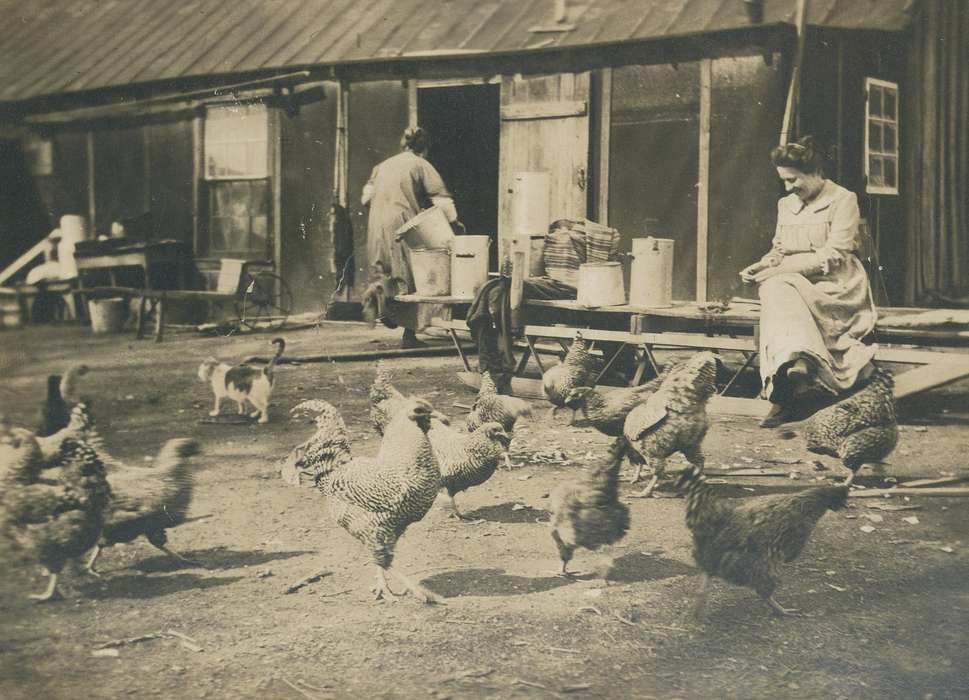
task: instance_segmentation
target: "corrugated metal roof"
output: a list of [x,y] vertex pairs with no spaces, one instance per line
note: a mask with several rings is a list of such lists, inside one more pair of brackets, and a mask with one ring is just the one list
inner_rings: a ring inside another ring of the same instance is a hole
[[[0,0],[0,15],[6,19],[0,30],[0,101],[14,101],[129,84],[220,74],[233,74],[430,54],[501,53],[540,47],[572,47],[728,30],[749,26],[744,0],[568,0],[566,22],[573,30],[553,33],[531,31],[536,27],[553,25],[553,0],[161,0]],[[896,31],[907,27],[912,0],[811,0],[808,23],[826,27]],[[764,24],[794,23],[796,0],[765,0]]]

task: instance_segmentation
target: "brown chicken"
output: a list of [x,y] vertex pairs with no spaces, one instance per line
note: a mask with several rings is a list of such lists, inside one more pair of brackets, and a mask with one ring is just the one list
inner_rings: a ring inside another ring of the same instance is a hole
[[793,494],[763,496],[741,500],[720,497],[706,481],[698,467],[690,466],[680,476],[676,486],[687,495],[686,523],[693,536],[693,556],[704,575],[695,610],[699,615],[705,604],[712,577],[751,588],[767,602],[775,613],[782,615],[795,612],[781,606],[773,597],[778,584],[778,569],[780,564],[793,561],[799,556],[819,519],[828,511],[845,507],[849,488],[845,485],[815,487]]
[[552,495],[552,516],[551,520],[552,536],[557,546],[562,564],[561,575],[568,575],[567,566],[573,555],[575,549],[580,547],[592,550],[615,543],[625,536],[629,526],[629,509],[618,500],[619,470],[629,445],[622,436],[615,440],[610,449],[608,458],[581,482],[561,485]]
[[584,386],[573,388],[566,397],[564,405],[573,411],[574,418],[572,424],[577,427],[591,427],[610,437],[622,437],[625,419],[632,410],[649,399],[672,369],[665,370],[658,376],[645,384],[631,387],[618,388],[605,392],[592,387]]
[[49,473],[41,471],[47,466],[34,436],[27,430],[4,427],[0,436],[0,530],[15,546],[27,551],[43,566],[49,578],[45,592],[29,596],[38,601],[52,600],[57,594],[58,577],[66,562],[82,555],[94,545],[102,529],[110,494],[104,466],[96,452],[80,441],[72,439],[65,440],[54,462],[58,469]]
[[571,390],[576,387],[588,385],[595,362],[595,358],[589,351],[581,332],[577,331],[574,339],[562,363],[554,366],[545,371],[542,378],[543,387],[546,395],[553,406],[549,414],[552,419],[558,410],[565,407],[565,400]]
[[315,484],[351,459],[351,450],[347,428],[337,409],[326,401],[320,400],[306,400],[291,409],[291,414],[295,416],[315,415],[316,433],[291,451],[281,470],[283,474],[291,474]]
[[639,482],[643,464],[648,464],[653,471],[652,479],[642,492],[630,495],[636,497],[647,497],[651,495],[658,481],[665,473],[665,459],[679,451],[693,464],[702,470],[705,461],[701,446],[708,429],[706,404],[715,391],[717,361],[714,353],[702,352],[695,355],[672,370],[652,396],[629,413],[624,423],[624,435],[631,445],[630,458],[637,468],[631,482]]
[[319,481],[318,487],[328,499],[330,510],[339,525],[368,549],[377,568],[377,599],[394,594],[387,584],[386,575],[388,570],[419,599],[427,603],[441,602],[439,598],[391,567],[397,541],[410,525],[423,519],[432,506],[441,486],[441,473],[427,433],[431,425],[433,410],[425,400],[409,399],[388,425],[378,453],[374,458],[354,458]]
[[[482,372],[479,392],[468,417],[466,425],[469,432],[476,431],[481,425],[491,422],[498,422],[507,435],[511,438],[517,420],[522,417],[532,417],[531,404],[524,400],[516,397],[499,394],[490,372]],[[505,465],[510,468],[510,458],[506,449],[504,456]]]
[[[894,397],[894,382],[892,374],[884,368],[876,367],[868,383],[861,389],[834,404],[819,411],[802,423],[807,450],[815,453],[840,458],[843,465],[852,472],[844,484],[851,484],[857,472],[864,464],[879,462],[891,453],[896,446],[899,438]],[[795,437],[794,425],[788,425],[780,435],[784,438]]]
[[510,438],[500,424],[496,422],[485,423],[472,433],[462,434],[437,421],[432,421],[432,426],[428,433],[440,469],[442,486],[446,489],[455,516],[462,519],[471,520],[458,510],[454,497],[458,493],[483,483],[491,478],[503,456],[507,454]]
[[102,532],[91,552],[86,566],[87,572],[97,575],[94,565],[102,549],[120,543],[128,543],[142,535],[155,547],[182,563],[198,566],[198,562],[188,559],[167,546],[167,530],[184,523],[193,496],[195,468],[188,458],[199,453],[199,445],[191,439],[171,439],[163,445],[151,468],[124,466],[108,475],[111,494]]

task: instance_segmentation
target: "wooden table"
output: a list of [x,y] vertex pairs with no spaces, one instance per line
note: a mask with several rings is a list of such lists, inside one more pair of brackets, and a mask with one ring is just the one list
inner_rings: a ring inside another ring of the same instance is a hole
[[111,287],[118,287],[116,273],[119,268],[128,267],[137,267],[143,270],[144,278],[144,288],[151,291],[151,270],[165,264],[173,264],[176,269],[176,288],[184,286],[184,268],[181,263],[186,254],[183,243],[175,241],[164,241],[160,242],[125,245],[112,249],[105,245],[102,250],[84,252],[83,248],[75,251],[75,259],[78,270],[78,284],[80,292],[84,290],[83,272],[98,269],[106,270],[111,280]]

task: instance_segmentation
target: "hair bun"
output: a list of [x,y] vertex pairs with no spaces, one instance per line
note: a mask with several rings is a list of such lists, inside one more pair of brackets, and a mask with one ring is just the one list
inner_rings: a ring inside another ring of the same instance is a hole
[[426,150],[428,139],[427,133],[421,126],[412,126],[405,129],[401,140],[403,147],[416,152],[422,152]]

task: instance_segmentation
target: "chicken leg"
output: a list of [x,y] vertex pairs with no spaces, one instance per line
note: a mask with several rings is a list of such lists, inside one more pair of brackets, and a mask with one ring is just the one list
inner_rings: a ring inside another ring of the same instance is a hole
[[57,589],[58,574],[45,569],[44,568],[44,573],[49,576],[48,584],[45,590],[39,594],[30,594],[29,597],[38,602],[46,602],[61,597]]
[[166,546],[167,540],[167,535],[163,532],[152,532],[146,533],[146,537],[151,544],[171,557],[187,565],[201,567],[202,565],[200,562],[187,558]]
[[[659,478],[665,474],[665,459],[661,458],[654,458],[651,462],[651,466],[653,470],[653,475],[646,487],[641,492],[630,494],[629,497],[636,498],[647,498],[651,496],[658,482]],[[642,465],[637,465],[637,472],[632,483],[638,481],[639,472]]]
[[378,566],[377,575],[377,581],[374,588],[375,596],[375,600],[390,600],[398,598],[405,594],[395,593],[390,587],[386,577],[386,570],[382,567]]
[[777,616],[788,616],[797,614],[797,609],[783,607],[778,603],[772,595],[765,599]]
[[444,604],[444,599],[425,588],[414,582],[403,574],[394,569],[390,569],[390,573],[399,581],[419,600],[425,604]]
[[99,577],[102,575],[93,567],[101,552],[102,548],[100,544],[95,544],[88,559],[83,568],[84,573],[88,574],[95,577]]
[[462,513],[460,511],[457,506],[454,496],[449,494],[450,503],[450,507],[452,511],[453,517],[455,517],[469,523],[477,523],[484,522],[480,519],[476,519]]

